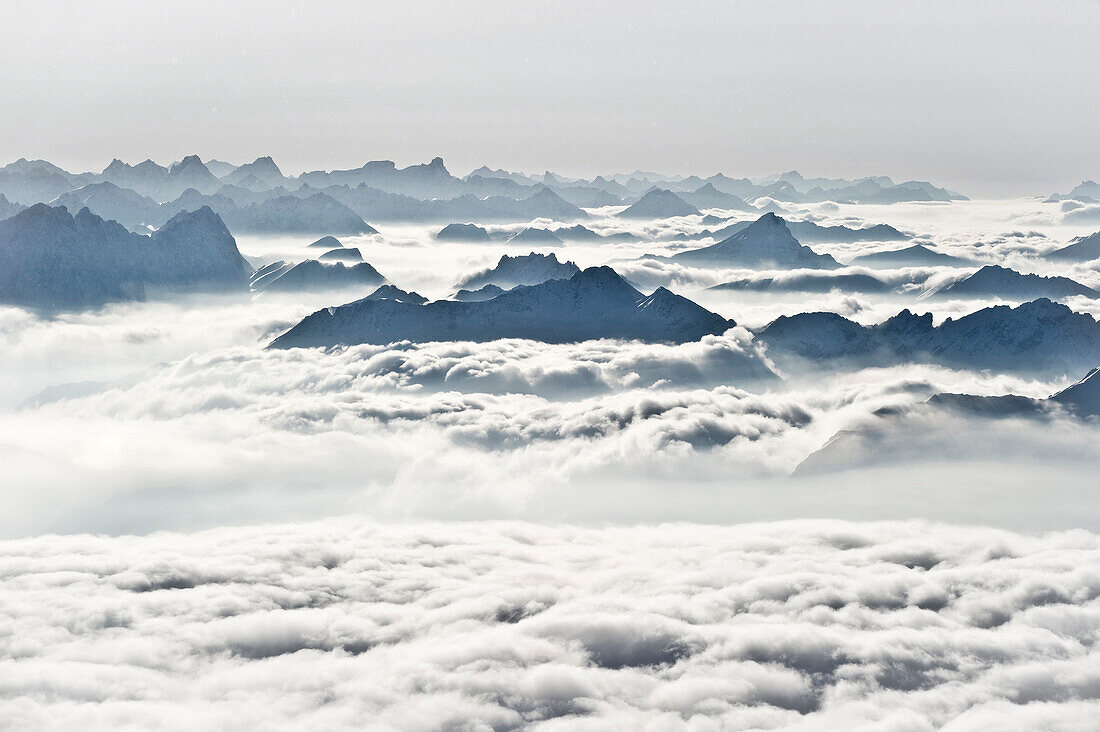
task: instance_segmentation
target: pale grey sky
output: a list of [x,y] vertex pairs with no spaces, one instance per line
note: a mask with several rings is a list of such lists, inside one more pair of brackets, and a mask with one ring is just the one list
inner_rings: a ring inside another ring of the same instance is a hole
[[150,157],[164,164],[191,152],[239,163],[270,153],[286,171],[353,166],[382,157],[404,165],[442,155],[459,175],[480,164],[539,172],[546,168],[577,175],[645,169],[752,176],[795,168],[807,175],[852,176],[879,174],[928,180],[976,195],[1035,194],[1068,189],[1084,177],[1100,178],[1099,3],[1094,0],[906,2],[483,2],[158,2],[17,0],[3,3],[0,41],[0,161],[41,156],[71,169],[102,169],[113,156],[134,162]]

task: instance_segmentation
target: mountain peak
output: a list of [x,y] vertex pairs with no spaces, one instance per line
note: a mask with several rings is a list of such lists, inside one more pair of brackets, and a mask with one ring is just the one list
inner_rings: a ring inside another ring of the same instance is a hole
[[456,288],[474,289],[490,284],[506,288],[522,285],[534,285],[553,279],[569,279],[581,271],[572,261],[560,262],[554,253],[542,254],[532,252],[526,255],[503,255],[493,268],[472,274],[457,283]]
[[65,206],[51,206],[45,203],[37,203],[25,209],[9,219],[10,222],[16,222],[20,225],[38,225],[42,223],[72,225],[73,217]]
[[790,231],[785,220],[769,211],[747,226],[714,245],[673,255],[673,260],[750,267],[762,266],[792,268],[835,269],[841,266],[831,255],[818,253],[800,243]]
[[262,171],[275,173],[282,177],[281,171],[271,156],[260,156],[251,163],[241,166],[241,168],[250,171]]
[[646,308],[646,298],[608,267],[593,267],[576,274],[568,280],[557,279],[496,294],[495,298],[472,301],[438,301],[421,306],[385,299],[374,301],[362,300],[335,308],[327,308],[313,313],[270,344],[274,348],[308,347],[373,343],[383,344],[403,340],[418,342],[464,340],[483,342],[503,338],[521,338],[553,343],[565,343],[607,338],[680,343],[727,331],[730,321],[686,299],[660,295]]
[[202,162],[198,155],[187,155],[178,162],[171,165],[169,169],[169,173],[177,173],[183,170],[194,168],[196,170],[200,168],[205,171],[207,167]]
[[228,232],[221,217],[206,204],[192,211],[180,211],[173,216],[162,226],[161,230],[173,226],[183,225],[194,226],[200,226],[217,230],[219,234]]
[[577,284],[600,288],[613,287],[617,288],[622,287],[633,289],[614,269],[605,265],[586,268],[573,275],[570,279]]
[[1053,395],[1050,399],[1063,405],[1082,417],[1100,416],[1100,367],[1092,369],[1085,377],[1071,386]]
[[968,296],[994,296],[1012,299],[1050,298],[1062,298],[1078,295],[1095,298],[1100,296],[1100,292],[1087,287],[1072,279],[1056,276],[1047,277],[1033,274],[1025,274],[997,265],[985,265],[972,274],[934,291],[935,295]]
[[617,215],[622,218],[666,218],[699,214],[698,209],[686,202],[670,190],[654,187],[649,190],[636,202]]
[[552,189],[545,185],[540,185],[538,189],[532,195],[528,197],[528,200],[541,200],[566,203],[564,199]]

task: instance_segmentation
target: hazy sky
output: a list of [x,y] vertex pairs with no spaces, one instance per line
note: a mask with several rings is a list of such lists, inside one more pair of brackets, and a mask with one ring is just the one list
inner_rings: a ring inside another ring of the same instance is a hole
[[192,152],[237,163],[270,153],[286,171],[357,166],[370,159],[390,158],[402,166],[441,155],[458,175],[480,165],[581,175],[642,169],[752,176],[796,168],[808,175],[890,175],[898,179],[926,179],[976,195],[1064,191],[1083,178],[1100,177],[1100,58],[1095,35],[1100,23],[1100,4],[1092,0],[1053,2],[649,2],[208,2],[37,1],[4,3],[0,37],[0,161],[41,156],[71,169],[102,169],[111,159],[171,161]]

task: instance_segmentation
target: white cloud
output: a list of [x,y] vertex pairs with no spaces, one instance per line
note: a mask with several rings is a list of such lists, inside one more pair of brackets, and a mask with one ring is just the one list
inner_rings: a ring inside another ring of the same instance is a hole
[[[921,467],[909,464],[890,496],[880,496],[871,481],[854,493],[844,479],[830,479],[809,491],[783,478],[838,431],[857,424],[877,408],[904,406],[944,390],[983,394],[1018,393],[1041,397],[1056,391],[1057,384],[916,366],[871,370],[785,382],[754,379],[763,363],[736,332],[678,346],[591,342],[559,346],[520,341],[355,347],[328,353],[317,350],[222,349],[157,366],[123,382],[0,416],[0,449],[7,468],[0,482],[10,509],[0,522],[0,531],[9,536],[46,531],[134,531],[328,515],[355,509],[389,517],[552,517],[564,520],[746,519],[801,515],[863,516],[872,511],[945,515],[925,500]],[[958,426],[1008,463],[1026,458],[1038,472],[1055,456],[1095,438],[1090,427],[1066,423],[1058,432],[1038,424],[1016,436],[983,424]],[[1064,526],[1067,516],[1054,504],[1023,519],[1015,512],[1029,494],[1021,485],[999,504],[1012,525]],[[1008,471],[1021,480],[1031,473],[1014,468],[995,473],[974,465],[976,493]],[[964,471],[968,454],[950,453]],[[1076,473],[1061,478],[1067,487],[1079,483]]]
[[0,714],[13,728],[86,727],[194,728],[239,724],[277,729],[358,727],[406,729],[676,727],[739,729],[1082,729],[1100,712],[1100,663],[1094,641],[1100,622],[1100,538],[1081,531],[1031,536],[990,529],[911,522],[872,524],[814,521],[720,527],[693,525],[592,529],[511,523],[379,525],[355,516],[310,524],[254,527],[140,537],[55,536],[0,543],[0,588],[5,599],[5,643],[0,651]]

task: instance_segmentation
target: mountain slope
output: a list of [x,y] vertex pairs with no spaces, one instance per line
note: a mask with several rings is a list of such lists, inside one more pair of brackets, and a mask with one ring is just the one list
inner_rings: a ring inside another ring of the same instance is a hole
[[1087,287],[1071,279],[1063,277],[1047,277],[1031,274],[1023,274],[1010,269],[994,265],[987,265],[967,277],[948,284],[931,293],[939,297],[996,297],[1013,300],[1028,300],[1039,298],[1059,299],[1075,296],[1094,298],[1100,297],[1100,292]]
[[508,238],[507,243],[512,244],[516,244],[540,246],[557,246],[564,243],[562,239],[552,232],[545,229],[534,227],[528,227]]
[[383,344],[403,340],[418,342],[459,340],[488,341],[503,338],[522,338],[558,343],[604,338],[635,339],[654,342],[684,342],[725,331],[734,323],[662,288],[647,297],[638,292],[609,267],[594,267],[578,273],[568,280],[552,280],[536,286],[519,287],[485,302],[437,301],[421,306],[387,300],[377,301],[362,300],[335,308],[327,308],[309,316],[270,344],[275,348],[330,346],[363,343]]
[[783,219],[772,213],[767,213],[738,232],[716,244],[698,249],[682,252],[672,256],[670,260],[692,265],[736,267],[761,267],[766,266],[788,268],[833,269],[841,266],[831,255],[818,254],[811,249],[800,244],[791,233]]
[[1088,236],[1076,239],[1068,245],[1047,254],[1048,259],[1065,262],[1085,262],[1100,259],[1100,231]]
[[745,278],[724,283],[707,288],[711,290],[774,292],[805,292],[822,293],[837,290],[844,292],[887,293],[893,289],[890,284],[870,275],[864,274],[847,274],[799,273],[790,276],[757,278]]
[[85,206],[93,213],[105,219],[114,220],[133,231],[145,225],[158,226],[163,222],[163,215],[157,202],[153,199],[126,188],[121,188],[113,183],[106,181],[87,185],[61,195],[49,204],[55,206],[63,206],[72,211],[78,211]]
[[618,218],[631,219],[654,219],[699,214],[698,210],[670,191],[665,189],[652,189],[636,202],[618,214]]
[[176,291],[246,291],[252,269],[240,254],[234,239],[219,216],[206,206],[195,211],[179,213],[150,235],[144,270],[146,286]]
[[1100,366],[1090,371],[1086,376],[1076,383],[1050,397],[1051,401],[1062,405],[1081,417],[1100,417]]
[[750,212],[755,211],[753,207],[738,196],[720,191],[712,183],[708,183],[691,192],[679,194],[679,198],[697,209],[716,209],[733,210]]
[[1003,305],[982,309],[958,319],[949,318],[939,326],[933,326],[932,314],[916,315],[907,310],[876,326],[862,326],[834,313],[806,313],[778,318],[756,334],[755,341],[766,347],[769,356],[793,370],[814,369],[830,366],[859,368],[910,362],[936,363],[954,367],[1001,370],[1007,372],[1052,375],[1078,374],[1100,363],[1100,324],[1089,315],[1074,312],[1066,306],[1043,298],[1012,308]]
[[0,195],[0,220],[4,220],[13,216],[26,208],[26,207],[18,203],[9,201],[1,192]]
[[483,228],[471,223],[451,223],[446,226],[436,233],[435,237],[438,241],[453,242],[473,242],[486,243],[490,241],[490,237],[487,231]]
[[922,267],[929,266],[952,266],[957,267],[974,266],[973,261],[937,252],[922,244],[916,244],[903,249],[875,252],[855,257],[847,263],[851,266],[861,266],[881,268]]
[[271,157],[267,156],[258,158],[253,162],[240,166],[222,178],[222,182],[226,184],[239,185],[249,188],[256,184],[246,181],[251,176],[269,189],[285,184],[287,179]]
[[569,279],[581,270],[572,262],[559,262],[555,254],[545,254],[531,253],[527,255],[517,256],[503,255],[494,267],[469,275],[458,282],[455,288],[478,289],[490,284],[506,289],[521,285],[535,285],[553,279]]
[[217,215],[208,208],[176,216],[150,237],[132,233],[116,222],[104,220],[84,208],[74,218],[66,208],[38,204],[0,223],[0,301],[31,307],[65,309],[91,307],[114,301],[145,299],[147,288],[170,292],[247,291],[249,267],[238,252],[235,241]]
[[208,206],[220,215],[231,230],[240,233],[312,233],[327,232],[340,235],[374,234],[378,232],[344,204],[323,193],[315,193],[308,196],[280,195],[242,207],[224,195],[204,195],[191,188],[173,202],[162,207],[163,212],[175,212]]
[[[811,221],[784,221],[792,235],[801,242],[847,243],[881,241],[898,241],[907,240],[909,236],[886,224],[877,224],[864,228],[855,228],[841,225],[823,226]],[[724,239],[747,228],[752,222],[742,221],[730,225],[711,234],[718,239]]]
[[363,262],[350,266],[340,262],[333,264],[326,264],[316,260],[306,260],[284,271],[276,277],[252,284],[254,291],[286,293],[295,292],[318,292],[356,287],[377,287],[385,282],[385,278],[369,263]]

